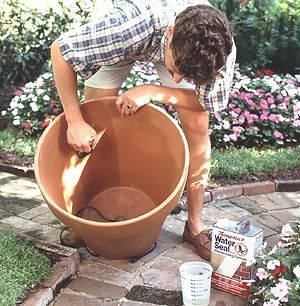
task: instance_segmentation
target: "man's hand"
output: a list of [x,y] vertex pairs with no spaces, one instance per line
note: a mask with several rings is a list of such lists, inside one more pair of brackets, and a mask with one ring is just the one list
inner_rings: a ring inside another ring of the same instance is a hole
[[134,113],[142,106],[150,102],[150,98],[146,91],[146,86],[141,85],[130,89],[128,90],[117,98],[116,103],[117,108],[123,118],[130,115]]
[[76,151],[81,152],[90,153],[98,143],[96,131],[88,124],[84,121],[79,121],[81,122],[75,122],[71,124],[70,123],[68,124],[67,137],[68,142]]

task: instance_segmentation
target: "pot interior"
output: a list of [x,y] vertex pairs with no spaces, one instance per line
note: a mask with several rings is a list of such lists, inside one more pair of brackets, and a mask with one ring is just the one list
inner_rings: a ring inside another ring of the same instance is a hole
[[58,207],[71,214],[90,220],[104,222],[128,220],[145,214],[163,203],[177,187],[187,166],[187,145],[179,129],[162,111],[147,105],[138,110],[135,114],[122,119],[116,108],[114,99],[110,99],[93,100],[82,104],[81,109],[85,120],[102,136],[92,153],[83,158],[79,158],[76,152],[67,144],[66,133],[67,127],[64,115],[60,115],[47,129],[40,140],[35,161],[35,171],[38,183],[47,202],[54,211]]

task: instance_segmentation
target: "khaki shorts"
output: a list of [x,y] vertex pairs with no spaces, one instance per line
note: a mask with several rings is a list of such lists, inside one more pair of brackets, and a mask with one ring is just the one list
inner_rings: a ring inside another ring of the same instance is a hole
[[[125,60],[115,65],[109,66],[103,66],[91,77],[85,81],[85,85],[89,87],[103,89],[111,89],[120,88],[123,82],[129,74],[134,64],[134,61]],[[195,90],[195,85],[184,80],[179,83],[175,83],[171,75],[164,64],[162,62],[158,62],[153,64],[156,69],[163,86],[174,88],[190,89]]]

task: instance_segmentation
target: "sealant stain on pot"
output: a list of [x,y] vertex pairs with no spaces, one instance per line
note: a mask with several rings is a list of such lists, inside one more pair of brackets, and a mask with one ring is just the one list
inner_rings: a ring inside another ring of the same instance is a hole
[[167,115],[156,107],[148,105],[142,108],[135,114],[122,119],[115,106],[115,97],[93,100],[82,103],[81,108],[84,118],[99,134],[100,140],[92,153],[81,159],[68,144],[66,138],[66,124],[64,115],[59,115],[46,130],[40,139],[35,159],[35,173],[37,182],[44,197],[50,209],[62,222],[74,230],[94,252],[108,258],[127,258],[147,251],[157,239],[164,221],[180,199],[186,181],[189,159],[188,148],[184,135],[176,123]]

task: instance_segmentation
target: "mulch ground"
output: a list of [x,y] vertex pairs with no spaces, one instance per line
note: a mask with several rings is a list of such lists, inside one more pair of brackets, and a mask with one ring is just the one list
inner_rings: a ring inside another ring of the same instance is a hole
[[[237,185],[252,182],[256,182],[270,180],[300,180],[300,167],[293,169],[276,172],[267,173],[260,175],[256,176],[256,177],[252,174],[245,175],[242,179],[215,178],[210,181],[207,188],[211,189],[223,186]],[[1,150],[0,151],[0,163],[5,164],[15,165],[19,166],[32,167],[34,159],[31,157],[22,156],[18,154]]]

